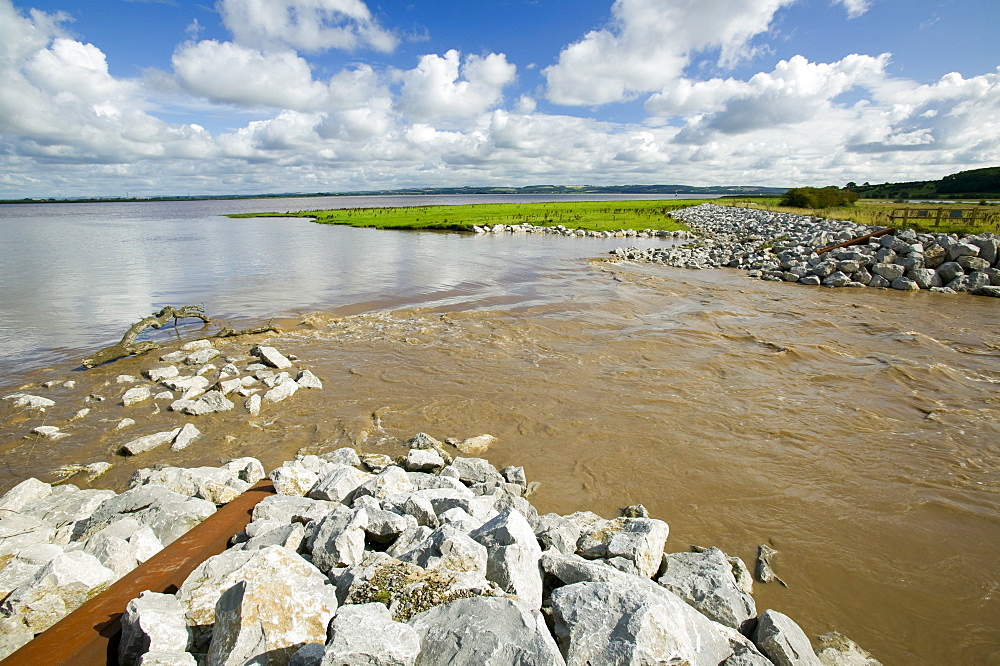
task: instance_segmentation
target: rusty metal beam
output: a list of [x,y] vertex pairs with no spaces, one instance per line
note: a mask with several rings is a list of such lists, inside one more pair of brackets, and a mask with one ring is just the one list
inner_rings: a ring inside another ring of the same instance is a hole
[[877,238],[895,232],[896,228],[887,228],[874,232],[837,244],[829,246],[817,251],[817,254],[820,255],[833,250],[851,246],[861,244],[873,238]]
[[121,632],[120,619],[128,602],[146,590],[163,593],[174,593],[191,572],[206,559],[225,550],[229,539],[244,528],[250,520],[253,509],[261,500],[276,493],[272,483],[264,479],[170,544],[157,554],[2,661],[0,666],[76,666],[115,665]]

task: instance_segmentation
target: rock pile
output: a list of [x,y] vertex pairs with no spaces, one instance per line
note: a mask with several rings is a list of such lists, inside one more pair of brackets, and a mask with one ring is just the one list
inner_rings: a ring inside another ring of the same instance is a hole
[[120,494],[110,490],[82,489],[70,484],[53,486],[33,478],[25,480],[0,497],[0,608],[0,658],[5,657],[68,614],[216,511],[216,505],[229,502],[264,476],[264,468],[255,458],[241,458],[217,468],[139,470],[130,481],[130,489]]
[[654,238],[653,237],[682,239],[693,238],[694,234],[684,231],[672,231],[647,229],[643,230],[623,229],[604,231],[587,230],[576,228],[568,228],[563,225],[547,226],[538,226],[525,223],[515,225],[498,224],[491,226],[474,226],[473,231],[477,234],[494,234],[509,233],[514,234],[521,233],[600,238],[629,237]]
[[702,240],[679,247],[646,249],[616,248],[610,254],[623,259],[649,261],[677,267],[697,269],[726,267],[747,269],[750,277],[818,286],[890,288],[907,291],[925,289],[945,293],[966,292],[1000,298],[1000,240],[992,233],[964,237],[944,234],[918,234],[912,230],[905,230],[870,240],[866,243],[834,250],[820,255],[817,250],[871,233],[877,229],[848,222],[757,210],[704,204],[671,214],[706,235]]
[[[269,405],[283,401],[293,396],[300,389],[323,388],[322,381],[308,369],[296,370],[293,361],[273,347],[262,345],[252,347],[249,354],[223,356],[210,340],[197,340],[183,345],[179,350],[160,356],[159,363],[142,373],[148,382],[132,375],[119,375],[114,382],[115,387],[127,386],[120,395],[121,405],[128,408],[138,405],[167,403],[168,409],[179,414],[197,417],[236,409],[236,399],[251,416],[256,416]],[[124,455],[137,455],[169,444],[173,451],[185,449],[203,434],[193,423],[184,423],[172,429],[143,435],[125,442],[118,451]],[[51,399],[18,391],[2,398],[17,409],[34,411],[41,415],[57,404]],[[60,426],[47,424],[31,428],[31,436],[59,439],[71,435]],[[120,430],[136,425],[135,419],[122,418],[114,428]],[[91,416],[91,408],[87,407],[76,412],[70,422]],[[86,399],[92,403],[105,402],[105,396],[94,394]],[[55,381],[44,384],[48,389],[59,383]]]
[[[769,666],[773,664],[878,664],[842,635],[825,636],[818,655],[799,626],[774,609],[757,614],[750,575],[743,562],[716,549],[665,554],[669,528],[638,505],[609,520],[590,512],[539,515],[525,496],[529,487],[522,467],[498,469],[482,458],[452,457],[441,443],[422,433],[410,440],[408,453],[394,461],[345,448],[318,455],[302,455],[269,473],[279,493],[258,503],[245,530],[233,536],[230,549],[201,563],[175,594],[143,593],[124,609],[120,664],[259,664],[332,666],[343,664],[712,664]],[[126,552],[136,561],[175,536],[166,513],[187,502],[208,511],[228,488],[238,489],[262,473],[256,461],[244,458],[219,468],[140,470],[128,492],[88,505],[91,516],[62,531],[72,539],[64,545],[13,535],[0,540],[22,579],[1,607],[7,650],[44,626],[26,600],[39,598],[41,588],[68,609],[114,578],[110,552]],[[1,498],[0,505],[21,521],[32,519],[44,485],[31,479]],[[94,573],[65,590],[52,570],[83,572],[78,560]]]

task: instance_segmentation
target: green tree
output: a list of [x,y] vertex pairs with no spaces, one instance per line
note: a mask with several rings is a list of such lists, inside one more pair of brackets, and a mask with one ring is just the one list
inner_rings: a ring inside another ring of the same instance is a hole
[[860,197],[857,193],[847,189],[841,189],[835,186],[823,187],[825,188],[805,187],[788,189],[779,204],[787,207],[820,209],[852,205]]

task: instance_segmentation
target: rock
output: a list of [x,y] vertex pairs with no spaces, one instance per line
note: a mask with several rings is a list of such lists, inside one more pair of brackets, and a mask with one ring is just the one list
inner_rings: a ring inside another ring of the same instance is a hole
[[777,582],[783,586],[787,587],[786,583],[774,573],[771,563],[771,558],[779,552],[765,544],[758,545],[758,556],[756,561],[755,570],[756,577],[759,582],[764,583]]
[[869,282],[867,286],[874,288],[881,288],[886,289],[891,286],[891,282],[885,278],[880,275],[874,275]]
[[891,282],[893,280],[904,276],[906,270],[903,266],[896,264],[881,263],[871,266],[871,273],[882,277]]
[[59,439],[68,436],[68,433],[61,432],[59,427],[53,426],[38,426],[32,429],[32,433],[48,439]]
[[411,516],[399,514],[379,508],[377,503],[373,502],[371,505],[360,508],[367,513],[367,524],[365,531],[371,541],[380,544],[391,544],[406,530],[417,527],[417,519]]
[[39,501],[49,496],[52,492],[52,486],[33,477],[29,477],[16,485],[0,497],[0,520],[10,513],[18,513],[28,504]]
[[959,264],[952,261],[949,261],[941,264],[937,269],[937,273],[946,284],[952,281],[958,277],[964,275],[964,269]]
[[504,479],[509,483],[518,485],[525,489],[527,488],[527,480],[524,468],[519,466],[508,466],[501,470],[500,471]]
[[577,546],[577,552],[584,557],[590,559],[609,559],[623,558],[634,564],[635,573],[645,578],[650,578],[657,573],[661,565],[664,546],[670,530],[666,523],[655,519],[633,518],[618,518],[613,520],[602,520],[589,528],[581,529],[581,536]]
[[261,396],[258,394],[253,394],[248,398],[244,404],[245,409],[249,412],[251,416],[258,416],[260,412],[262,400]]
[[538,517],[535,529],[535,533],[538,540],[545,549],[553,548],[566,555],[573,555],[576,551],[576,546],[581,534],[579,527],[565,518],[555,513],[550,513]]
[[[251,663],[285,664],[304,644],[322,642],[326,639],[327,626],[337,609],[336,590],[315,568],[307,572],[304,561],[296,573],[271,570],[267,576],[261,572],[238,582],[221,595],[215,607],[215,620],[207,660],[209,664],[240,665]],[[290,556],[290,551],[276,547],[256,552],[278,561]]]
[[163,545],[167,545],[216,511],[215,505],[206,500],[188,497],[160,487],[147,485],[131,489],[103,502],[86,522],[79,539],[86,539],[110,524],[127,515],[150,527]]
[[0,614],[0,659],[5,658],[30,641],[35,637],[35,633],[21,621],[19,617],[13,617],[7,618]]
[[488,569],[488,550],[464,532],[451,525],[443,525],[433,531],[422,541],[406,553],[398,555],[399,561],[413,563],[425,569],[445,569],[456,572],[471,572],[486,576]]
[[234,403],[229,400],[219,391],[208,391],[194,400],[179,400],[172,403],[171,408],[174,411],[179,411],[191,415],[198,416],[206,414],[227,411],[231,410],[235,407]]
[[551,597],[556,636],[569,664],[649,664],[688,663],[692,665],[719,664],[733,654],[728,638],[714,624],[667,590],[657,593],[648,586],[616,582],[582,582],[555,589]]
[[972,293],[979,296],[1000,297],[1000,286],[982,286],[975,289]]
[[178,376],[165,379],[161,383],[173,390],[185,392],[192,390],[207,390],[210,385],[210,381],[206,378],[202,376],[195,375],[193,376]]
[[785,615],[773,610],[767,610],[759,617],[757,627],[752,638],[756,646],[777,666],[821,666],[821,662],[814,652],[808,638],[797,624]]
[[203,434],[194,425],[189,423],[184,425],[177,433],[170,448],[174,451],[182,450],[199,438]]
[[411,666],[415,664],[421,649],[420,636],[411,626],[393,620],[390,612],[384,604],[378,602],[343,606],[339,608],[330,625],[322,663],[326,666]]
[[162,550],[162,544],[151,529],[130,517],[126,517],[111,524],[87,538],[84,544],[84,551],[93,555],[105,566],[115,572],[116,577],[121,577]]
[[186,579],[176,594],[184,609],[186,622],[189,627],[205,627],[214,623],[216,605],[223,593],[241,581],[260,582],[276,579],[288,582],[296,591],[301,584],[305,598],[320,598],[326,606],[330,604],[331,598],[327,596],[326,579],[315,567],[293,551],[277,546],[254,551],[229,550],[209,558],[195,569]]
[[288,666],[320,666],[325,653],[325,648],[323,644],[319,643],[310,643],[301,647],[291,658],[288,662]]
[[130,488],[150,485],[161,486],[181,495],[204,499],[216,504],[226,504],[248,488],[250,484],[238,478],[237,471],[223,467],[211,467],[189,468],[166,467],[159,469],[141,469],[136,471],[130,480]]
[[384,454],[362,453],[358,455],[365,466],[374,473],[378,473],[394,464],[392,458]]
[[179,350],[159,356],[159,361],[166,363],[182,363],[187,357],[189,353]]
[[475,666],[486,664],[516,664],[520,666],[551,666],[565,663],[540,613],[521,602],[505,598],[474,597],[435,607],[414,616],[408,623],[418,634],[422,647],[416,662],[417,666],[445,664]]
[[[55,487],[52,494],[23,508],[20,515],[37,518],[56,528],[60,531],[53,537],[53,541],[63,544],[68,543],[76,524],[89,518],[93,512],[107,500],[116,496],[115,491],[94,489],[81,490],[70,484]],[[59,530],[65,526],[69,526],[69,530]]]
[[153,651],[142,655],[137,666],[199,666],[195,656],[187,652],[165,651]]
[[26,581],[11,593],[0,606],[0,614],[7,617],[16,616],[27,628],[36,633],[44,631],[88,600],[102,591],[115,579],[115,573],[105,567],[93,556],[82,551],[64,552],[51,560],[30,579]]
[[360,471],[353,467],[343,466],[327,473],[315,483],[307,493],[310,498],[341,503],[353,495],[360,485],[371,479],[373,475]]
[[147,378],[154,382],[160,383],[165,380],[177,377],[180,373],[179,369],[175,366],[171,365],[150,368],[144,372]]
[[13,405],[18,408],[37,409],[44,411],[45,408],[55,406],[55,401],[43,397],[22,393],[15,393],[6,396],[1,399],[6,400],[11,400]]
[[540,563],[541,551],[534,533],[524,516],[516,509],[507,509],[468,535],[486,548],[487,556],[486,577],[508,593],[513,594],[533,608],[540,608],[542,601],[542,581]]
[[356,490],[352,499],[362,496],[371,496],[380,500],[392,494],[413,491],[413,486],[404,470],[398,466],[392,465],[384,468],[379,473],[363,482]]
[[[305,538],[305,527],[299,523],[290,523],[257,534],[253,534],[249,540],[234,547],[243,550],[259,550],[271,546],[280,546],[292,551],[298,551]],[[247,532],[256,532],[251,523],[247,528]]]
[[457,442],[455,445],[458,450],[464,454],[469,455],[480,455],[486,452],[497,440],[495,436],[487,434],[476,436]]
[[147,387],[136,387],[128,390],[123,394],[122,400],[124,406],[128,407],[150,399],[152,395],[151,390]]
[[959,242],[951,245],[947,248],[947,257],[949,261],[953,262],[964,256],[978,257],[980,251],[979,247],[970,243]]
[[990,262],[987,261],[979,257],[965,256],[960,256],[956,261],[962,268],[969,272],[974,271],[981,271],[990,267]]
[[330,452],[324,453],[319,455],[320,459],[326,462],[337,464],[352,466],[361,466],[361,460],[358,454],[354,449],[347,447],[342,447]]
[[0,599],[7,597],[11,592],[32,578],[47,563],[64,552],[62,546],[46,543],[36,543],[25,546],[3,558],[6,563],[0,570]]
[[442,468],[445,464],[445,462],[438,452],[432,449],[410,449],[407,454],[404,464],[405,469],[409,471],[420,472],[432,471]]
[[905,291],[919,291],[920,289],[919,285],[914,281],[903,277],[892,279],[891,286],[893,289]]
[[135,425],[137,421],[127,417],[120,420],[115,426],[114,430],[120,430]]
[[280,402],[292,396],[298,390],[299,385],[290,379],[278,384],[266,392],[263,397],[263,400],[269,402]]
[[823,666],[883,666],[873,656],[850,639],[837,632],[829,632],[818,636],[819,648],[816,653],[819,660]]
[[308,388],[323,389],[323,384],[319,378],[309,370],[304,370],[299,372],[295,380],[299,387],[300,388]]
[[137,438],[125,444],[121,447],[121,452],[126,455],[135,455],[152,450],[174,440],[180,431],[179,427],[178,429],[156,433]]
[[710,619],[748,634],[756,615],[756,607],[752,596],[741,588],[730,562],[722,551],[716,548],[711,548],[699,553],[693,552],[685,553],[665,554],[658,583],[675,594]]
[[54,526],[43,520],[27,515],[17,514],[12,513],[0,519],[0,556],[15,554],[22,549],[33,544],[49,544],[55,536],[56,530]]
[[188,365],[205,365],[220,355],[220,352],[214,348],[208,347],[208,348],[197,350],[188,355],[184,362]]
[[203,350],[211,349],[213,345],[211,340],[203,339],[187,342],[180,347],[180,350],[186,352],[191,353]]
[[269,477],[273,483],[277,492],[282,495],[303,496],[307,495],[320,478],[317,474],[306,469],[290,467],[278,467],[270,472]]
[[142,656],[148,652],[186,652],[190,638],[183,607],[174,595],[145,591],[128,603],[121,619],[122,632],[118,651],[119,665],[124,666],[134,666],[140,663]]
[[251,354],[258,357],[267,365],[278,369],[284,369],[292,366],[292,362],[273,347],[257,345],[251,350]]
[[477,458],[470,458],[456,457],[446,470],[448,470],[452,473],[466,485],[471,485],[488,481],[504,481],[502,475],[497,471],[495,467],[485,460]]
[[932,286],[934,286],[933,279],[936,274],[936,271],[932,269],[921,268],[909,271],[906,276],[916,284],[921,289],[928,289]]
[[367,513],[363,510],[352,510],[342,506],[338,506],[319,521],[312,544],[312,561],[319,570],[326,572],[335,567],[352,566],[359,563],[364,555],[365,541],[365,529],[367,525]]
[[260,461],[252,457],[243,457],[231,460],[223,464],[222,468],[235,473],[238,479],[250,485],[255,484],[266,476],[263,466]]

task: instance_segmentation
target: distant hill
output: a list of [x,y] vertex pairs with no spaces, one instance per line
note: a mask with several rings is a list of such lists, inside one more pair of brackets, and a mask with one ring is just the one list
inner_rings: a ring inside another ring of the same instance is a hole
[[721,186],[703,187],[683,185],[641,185],[595,186],[532,185],[521,187],[473,187],[417,188],[355,191],[345,192],[291,192],[250,195],[157,196],[124,198],[120,197],[106,197],[59,199],[48,198],[40,199],[0,200],[0,204],[7,203],[22,203],[89,202],[166,201],[304,197],[356,196],[423,195],[560,194],[640,194],[663,195],[718,195],[741,196],[781,196],[788,189],[750,185],[742,186]]
[[861,198],[883,199],[974,199],[978,198],[993,199],[1000,198],[1000,167],[991,167],[959,172],[935,181],[917,181],[874,185],[866,184],[862,185],[848,184],[848,188],[858,193]]

